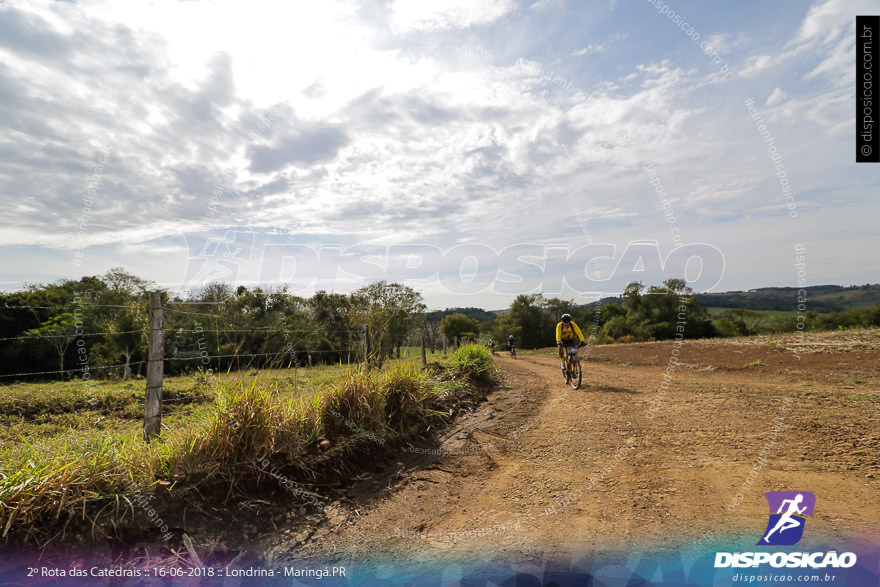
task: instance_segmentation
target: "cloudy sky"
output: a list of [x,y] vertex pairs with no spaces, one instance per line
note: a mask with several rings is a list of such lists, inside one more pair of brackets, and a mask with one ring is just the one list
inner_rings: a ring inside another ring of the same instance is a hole
[[585,300],[597,292],[616,294],[631,279],[652,283],[684,274],[696,289],[718,291],[796,284],[795,246],[807,249],[802,274],[810,285],[878,282],[880,165],[854,164],[854,15],[877,13],[877,3],[842,0],[716,3],[648,0],[370,0],[330,2],[96,1],[46,3],[0,2],[0,202],[0,289],[97,274],[117,265],[174,290],[193,289],[208,281],[289,286],[304,295],[318,288],[347,291],[374,279],[404,280],[423,291],[430,306],[506,307],[517,292],[538,291]]

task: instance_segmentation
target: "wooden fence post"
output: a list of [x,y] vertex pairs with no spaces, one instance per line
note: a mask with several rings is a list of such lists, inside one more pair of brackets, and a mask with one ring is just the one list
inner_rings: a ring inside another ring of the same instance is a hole
[[443,355],[446,356],[447,354],[447,339],[445,333],[443,336],[442,334],[442,339]]
[[149,343],[145,399],[144,436],[146,443],[157,437],[161,431],[161,408],[163,385],[164,361],[164,310],[162,305],[160,292],[149,292]]
[[427,366],[426,353],[426,347],[425,336],[424,332],[421,332],[420,335],[421,359],[423,368]]
[[363,344],[362,344],[364,351],[364,364],[368,371],[369,369],[369,332],[368,325],[364,323],[363,328]]

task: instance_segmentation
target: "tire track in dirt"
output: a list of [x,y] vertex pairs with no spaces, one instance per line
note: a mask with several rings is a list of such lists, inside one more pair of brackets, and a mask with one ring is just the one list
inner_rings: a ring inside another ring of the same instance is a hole
[[[868,452],[864,458],[843,452],[837,465],[807,458],[829,440],[823,428],[812,427],[816,410],[823,409],[823,383],[724,372],[678,369],[667,392],[657,395],[665,366],[619,366],[591,360],[584,363],[584,384],[579,391],[564,385],[556,357],[543,355],[497,360],[503,372],[502,385],[475,412],[459,420],[425,456],[401,455],[401,467],[394,474],[353,487],[350,494],[358,512],[356,522],[324,527],[306,545],[283,537],[271,546],[272,559],[312,557],[345,561],[417,556],[429,560],[462,557],[527,561],[630,549],[634,545],[677,548],[709,531],[753,542],[766,520],[765,491],[798,488],[813,491],[820,500],[810,534],[813,539],[863,536],[880,525],[880,502]],[[880,420],[876,412],[864,415],[864,427],[842,432],[841,444],[865,442],[864,429],[876,429]],[[868,438],[870,448],[880,448],[880,440]],[[649,407],[660,396],[661,400],[650,418]],[[743,485],[760,464],[749,486]],[[731,511],[737,492],[743,495]]]

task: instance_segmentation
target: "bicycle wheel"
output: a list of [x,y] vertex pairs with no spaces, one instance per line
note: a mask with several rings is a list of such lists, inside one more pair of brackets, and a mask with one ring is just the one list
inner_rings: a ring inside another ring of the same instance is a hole
[[564,381],[566,385],[569,384],[570,378],[570,366],[567,362],[566,365],[562,372],[562,374]]
[[582,372],[581,368],[580,361],[576,360],[572,360],[571,363],[570,375],[570,379],[569,383],[573,389],[577,389],[580,387],[582,379]]

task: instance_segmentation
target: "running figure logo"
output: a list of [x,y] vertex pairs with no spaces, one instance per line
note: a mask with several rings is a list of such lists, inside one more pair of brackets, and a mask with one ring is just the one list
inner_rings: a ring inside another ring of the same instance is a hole
[[756,545],[794,545],[802,538],[806,520],[805,516],[812,516],[814,511],[816,499],[813,493],[805,491],[777,491],[764,493],[770,509],[769,521],[764,536]]

